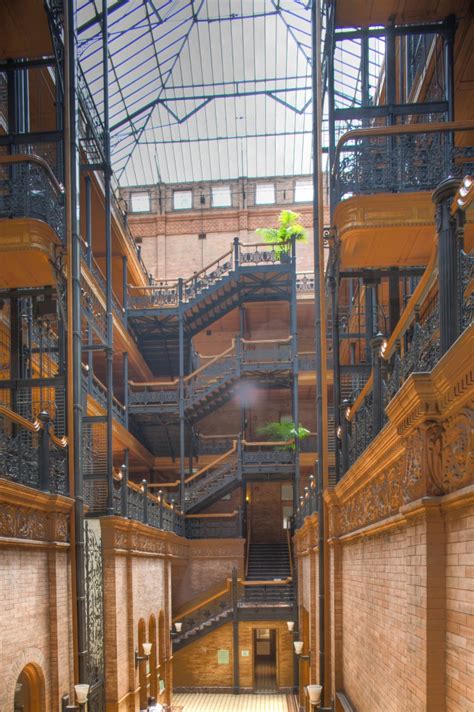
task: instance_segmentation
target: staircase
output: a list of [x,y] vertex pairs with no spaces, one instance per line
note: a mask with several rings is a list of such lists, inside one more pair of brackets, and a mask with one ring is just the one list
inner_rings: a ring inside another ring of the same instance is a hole
[[203,474],[194,479],[188,478],[185,487],[186,513],[193,513],[204,508],[209,506],[214,502],[220,499],[234,489],[241,481],[239,477],[237,463],[237,455],[234,448],[227,454],[224,460],[215,465],[211,465]]
[[146,287],[131,288],[129,293],[127,318],[136,335],[140,350],[153,372],[158,375],[176,377],[179,357],[178,338],[179,325],[178,316],[181,310],[184,320],[185,368],[188,364],[190,338],[246,301],[280,301],[291,296],[291,276],[294,266],[291,259],[281,260],[271,245],[241,245],[236,239],[230,251],[188,279],[164,282]]
[[252,543],[249,548],[248,566],[246,579],[249,581],[256,580],[265,580],[271,581],[277,579],[286,579],[291,577],[291,572],[288,547],[287,543],[266,544]]

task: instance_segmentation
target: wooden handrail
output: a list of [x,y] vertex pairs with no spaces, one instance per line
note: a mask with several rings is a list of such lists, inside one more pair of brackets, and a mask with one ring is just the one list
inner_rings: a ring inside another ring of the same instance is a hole
[[261,242],[259,243],[240,243],[240,247],[242,248],[253,247],[264,247],[268,248],[273,247],[285,247],[291,243],[281,243],[275,242],[269,243]]
[[232,255],[232,249],[231,249],[204,267],[198,272],[195,273],[184,281],[183,285],[189,284],[203,274],[212,267],[217,264],[222,260]]
[[405,124],[393,126],[356,129],[349,131],[342,135],[338,141],[335,152],[334,163],[332,169],[332,174],[335,175],[342,147],[346,142],[359,138],[381,136],[392,136],[408,134],[445,132],[460,131],[469,131],[474,130],[474,120],[465,121],[443,122],[427,124]]
[[0,415],[2,415],[9,419],[10,421],[23,427],[33,433],[37,433],[41,430],[42,426],[41,422],[37,418],[33,422],[16,413],[8,408],[0,404]]
[[255,345],[266,344],[286,344],[292,341],[292,335],[284,339],[273,339],[251,340],[241,339],[241,343],[250,345],[257,344]]
[[229,434],[223,434],[211,435],[199,434],[199,438],[205,440],[227,439],[236,439],[242,434],[240,433],[233,433]]
[[38,165],[45,170],[56,192],[63,194],[64,190],[62,186],[58,181],[52,170],[46,161],[42,158],[34,154],[14,154],[16,155],[0,156],[0,164],[27,163],[33,163]]
[[[203,474],[208,470],[215,466],[232,454],[236,451],[237,445],[235,440],[232,448],[221,455],[218,458],[199,470],[197,472],[185,479],[185,484],[187,484]],[[175,488],[181,484],[179,479],[175,481],[170,483],[152,483],[147,486],[150,488]]]
[[178,279],[169,280],[159,280],[159,284],[147,285],[135,285],[127,284],[127,288],[130,290],[144,290],[149,291],[168,288],[171,285],[178,285]]
[[238,510],[234,510],[233,512],[229,513],[208,513],[186,514],[185,517],[187,519],[220,519],[233,518],[239,514]]
[[[0,414],[7,418],[12,422],[17,424],[33,433],[37,433],[42,429],[44,429],[44,424],[37,417],[33,422],[16,413],[5,406],[0,405]],[[49,435],[52,441],[57,447],[66,448],[68,444],[68,438],[64,436],[59,437],[55,435],[51,428],[49,430]]]
[[173,622],[177,621],[206,606],[213,601],[221,597],[230,591],[231,585],[231,579],[226,579],[226,586],[211,596],[189,608],[182,611],[177,616],[173,617]]
[[[92,374],[92,377],[95,383],[106,393],[107,393],[107,389],[106,387],[95,374]],[[113,400],[116,404],[121,410],[125,410],[125,406],[114,396],[113,395]],[[89,369],[87,364],[81,363],[81,366],[84,371],[88,373]]]
[[184,378],[183,381],[187,382],[194,378],[199,374],[205,370],[210,366],[222,358],[230,354],[235,348],[235,338],[234,338],[230,347],[221,353],[211,358],[211,360]]

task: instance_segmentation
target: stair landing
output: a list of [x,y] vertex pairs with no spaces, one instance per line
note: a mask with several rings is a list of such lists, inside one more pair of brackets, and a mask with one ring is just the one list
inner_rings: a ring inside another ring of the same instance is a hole
[[183,707],[183,712],[289,712],[289,708],[286,695],[272,694],[242,694],[238,695],[209,693],[181,693],[173,695],[173,705],[178,705]]

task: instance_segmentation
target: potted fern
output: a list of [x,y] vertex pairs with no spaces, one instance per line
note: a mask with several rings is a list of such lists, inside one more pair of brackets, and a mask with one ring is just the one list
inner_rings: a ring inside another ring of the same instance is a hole
[[265,425],[257,429],[257,433],[270,441],[283,442],[288,443],[280,447],[283,450],[295,451],[295,445],[294,441],[297,436],[299,441],[300,441],[306,438],[311,432],[299,423],[298,427],[292,422],[270,422]]
[[279,227],[263,228],[259,228],[255,231],[267,243],[274,245],[274,249],[277,259],[283,262],[289,261],[292,238],[300,242],[307,242],[307,232],[300,222],[300,215],[290,210],[282,210],[279,216]]

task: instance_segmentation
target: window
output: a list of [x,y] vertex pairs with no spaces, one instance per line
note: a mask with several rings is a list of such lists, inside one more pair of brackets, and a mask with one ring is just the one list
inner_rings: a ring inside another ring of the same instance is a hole
[[273,183],[261,183],[256,185],[255,203],[256,205],[269,204],[275,204],[275,187]]
[[294,194],[294,198],[295,202],[311,202],[313,198],[313,186],[312,181],[308,180],[296,180],[295,183]]
[[131,193],[131,212],[150,212],[150,194],[146,192],[146,193],[138,193]]
[[187,210],[192,209],[192,190],[178,190],[173,192],[173,208],[176,210]]
[[212,187],[212,207],[228,207],[232,205],[232,201],[231,192],[230,186],[219,186],[215,187]]

